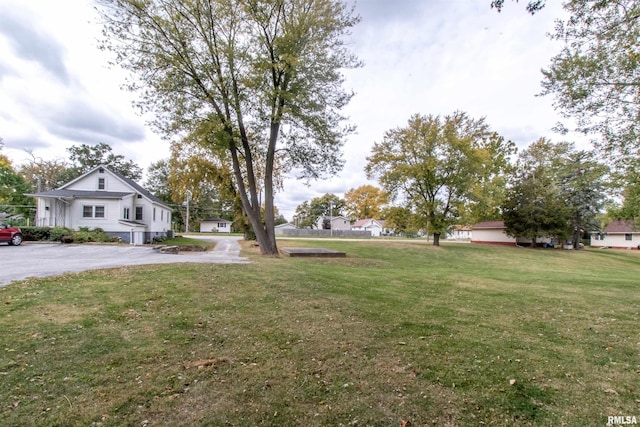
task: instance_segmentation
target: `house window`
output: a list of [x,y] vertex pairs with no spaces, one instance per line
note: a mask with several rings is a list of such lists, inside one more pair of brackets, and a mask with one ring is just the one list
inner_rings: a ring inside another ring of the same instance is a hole
[[156,220],[156,209],[154,206],[152,214],[153,222],[157,221]]
[[218,223],[217,226],[219,228],[226,228],[226,223]]
[[164,221],[164,210],[161,210],[161,222]]
[[105,178],[98,178],[98,190],[104,190],[106,186],[105,183]]
[[105,206],[104,206],[83,205],[83,212],[82,214],[83,218],[105,218]]
[[625,236],[625,240],[628,241],[632,241],[632,234],[630,233],[626,233]]
[[99,168],[98,172],[101,174],[105,173],[104,172],[104,168],[100,167],[102,168]]
[[135,211],[135,219],[139,221],[142,221],[143,219],[143,207],[141,206],[136,206]]
[[127,219],[126,220],[130,219],[130,208],[126,207],[125,207],[123,211],[123,219]]

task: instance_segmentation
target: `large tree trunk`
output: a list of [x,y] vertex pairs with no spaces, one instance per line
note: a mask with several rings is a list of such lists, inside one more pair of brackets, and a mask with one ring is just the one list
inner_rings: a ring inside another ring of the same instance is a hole
[[440,246],[439,241],[440,243],[440,233],[434,233],[433,235],[434,237],[433,242],[433,246]]
[[[250,194],[247,193],[247,187],[244,181],[243,176],[235,146],[231,143],[230,150],[233,164],[234,174],[237,182],[238,190],[244,210],[254,231],[260,250],[263,255],[278,255],[278,250],[275,243],[274,228],[269,234],[262,222],[260,212],[261,207],[258,201],[256,185],[255,184],[255,174],[249,156],[245,159],[247,166],[247,180],[249,184],[249,188]],[[271,210],[273,213],[272,181],[268,180],[271,189],[265,192],[269,194],[270,200],[265,200],[265,206],[271,203]]]

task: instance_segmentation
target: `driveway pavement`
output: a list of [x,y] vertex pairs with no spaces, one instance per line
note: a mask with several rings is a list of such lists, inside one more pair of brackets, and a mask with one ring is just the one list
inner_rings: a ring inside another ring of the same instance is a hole
[[163,254],[147,246],[50,244],[27,242],[17,247],[0,244],[0,257],[3,267],[0,276],[0,286],[4,286],[13,281],[25,279],[29,277],[43,277],[57,275],[68,272],[76,272],[97,269],[136,265],[178,263],[186,262],[201,263],[244,263],[249,261],[239,256],[240,248],[238,241],[241,237],[233,236],[206,236],[199,239],[217,242],[214,250],[207,252],[200,252],[182,253],[177,255]]

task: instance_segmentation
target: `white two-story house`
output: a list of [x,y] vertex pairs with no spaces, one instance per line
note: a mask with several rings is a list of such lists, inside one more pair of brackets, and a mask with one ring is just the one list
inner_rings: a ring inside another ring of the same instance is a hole
[[171,227],[171,208],[132,180],[110,170],[104,166],[99,166],[54,190],[31,194],[37,201],[36,226],[63,227],[76,230],[82,227],[91,229],[100,228],[110,235],[132,244],[143,244],[149,242],[156,236],[164,236]]

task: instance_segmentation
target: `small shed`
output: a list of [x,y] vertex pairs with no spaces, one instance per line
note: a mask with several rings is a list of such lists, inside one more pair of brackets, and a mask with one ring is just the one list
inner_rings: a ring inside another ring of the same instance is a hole
[[200,221],[200,232],[210,232],[227,233],[231,233],[232,221],[220,218],[211,218]]

